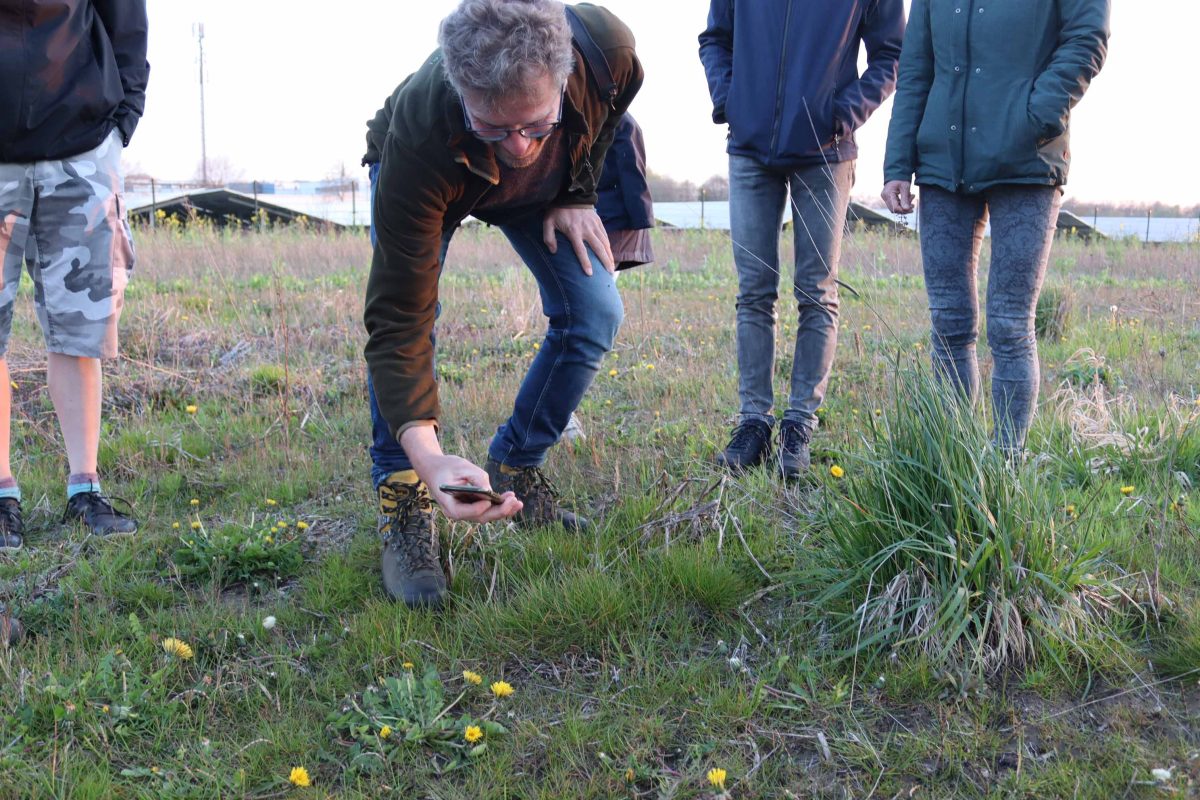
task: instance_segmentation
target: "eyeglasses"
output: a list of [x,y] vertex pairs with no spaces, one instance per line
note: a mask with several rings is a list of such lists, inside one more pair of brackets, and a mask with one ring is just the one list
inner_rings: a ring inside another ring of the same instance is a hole
[[464,103],[460,102],[462,106],[466,128],[466,132],[470,133],[480,140],[489,143],[498,143],[507,139],[510,135],[515,134],[530,140],[539,140],[548,136],[561,126],[565,93],[565,85],[561,93],[557,119],[551,122],[542,122],[517,128],[491,128],[477,129],[472,126],[472,121]]

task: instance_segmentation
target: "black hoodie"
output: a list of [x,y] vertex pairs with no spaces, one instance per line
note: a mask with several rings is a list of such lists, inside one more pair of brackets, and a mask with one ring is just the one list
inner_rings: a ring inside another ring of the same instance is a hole
[[148,25],[145,0],[3,0],[0,4],[0,163],[21,163],[64,158],[94,149],[116,127],[127,145],[142,114],[149,69],[146,58]]

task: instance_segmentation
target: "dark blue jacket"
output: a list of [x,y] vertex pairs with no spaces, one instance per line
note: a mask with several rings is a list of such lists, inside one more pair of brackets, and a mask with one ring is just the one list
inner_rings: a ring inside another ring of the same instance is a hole
[[[728,153],[752,157],[767,167],[787,169],[815,163],[856,159],[854,133],[894,89],[905,24],[902,0],[711,0],[708,28],[700,35],[700,56],[706,72],[713,104],[713,122],[730,124]],[[867,45],[868,67],[860,77],[858,70],[860,43]]]
[[642,131],[634,119],[626,112],[617,127],[614,139],[605,159],[603,169],[598,182],[596,210],[607,230],[634,230],[654,227],[652,200],[646,178],[645,149]]

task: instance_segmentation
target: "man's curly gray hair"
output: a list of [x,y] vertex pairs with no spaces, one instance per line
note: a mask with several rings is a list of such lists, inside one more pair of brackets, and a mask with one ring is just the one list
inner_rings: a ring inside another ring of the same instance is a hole
[[556,85],[564,82],[574,67],[571,31],[566,19],[563,3],[556,0],[462,0],[458,8],[442,21],[439,33],[439,43],[442,48],[446,75],[452,87],[461,94],[468,92],[480,97],[494,109],[504,101],[529,97],[539,88],[538,84],[548,75]]

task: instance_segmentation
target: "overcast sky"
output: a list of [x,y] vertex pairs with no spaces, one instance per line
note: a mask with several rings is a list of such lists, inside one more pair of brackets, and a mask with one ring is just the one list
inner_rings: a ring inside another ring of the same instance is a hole
[[[197,174],[201,151],[198,58],[194,23],[205,24],[207,146],[210,163],[224,161],[239,178],[267,180],[321,179],[344,169],[359,176],[366,122],[400,81],[418,66],[435,45],[437,24],[456,4],[456,0],[352,0],[315,4],[275,0],[149,0],[151,76],[145,115],[126,156],[127,166],[162,179],[188,179]],[[1200,30],[1200,3],[1195,0],[1115,0],[1108,63],[1073,116],[1073,161],[1067,195],[1080,200],[1200,203],[1200,156],[1196,155],[1197,123],[1195,80],[1196,31]],[[656,172],[699,182],[726,169],[723,128],[712,124],[706,83],[697,53],[697,36],[706,22],[708,0],[607,0],[603,3],[633,28],[646,72],[645,86],[631,109],[645,130],[649,165]],[[878,195],[890,101],[860,130],[856,196]]]

